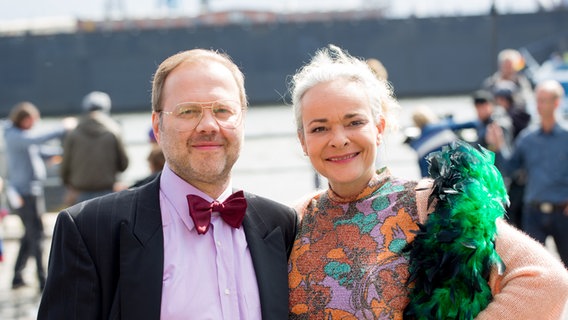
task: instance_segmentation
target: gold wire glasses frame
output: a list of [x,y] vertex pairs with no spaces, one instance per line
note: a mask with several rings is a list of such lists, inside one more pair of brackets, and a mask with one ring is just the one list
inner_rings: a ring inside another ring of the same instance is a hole
[[231,100],[219,100],[212,102],[184,102],[176,105],[173,111],[160,111],[161,114],[171,116],[173,127],[178,131],[189,131],[195,129],[203,117],[204,109],[210,109],[217,123],[222,127],[228,129],[234,129],[239,125],[242,119],[243,108],[239,102]]

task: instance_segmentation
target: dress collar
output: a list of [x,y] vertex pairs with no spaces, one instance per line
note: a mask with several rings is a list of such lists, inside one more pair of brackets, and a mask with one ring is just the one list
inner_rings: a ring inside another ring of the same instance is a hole
[[338,203],[347,203],[357,201],[366,198],[370,196],[377,190],[385,184],[391,176],[390,171],[385,166],[377,171],[369,181],[366,187],[358,194],[354,196],[350,197],[343,197],[337,194],[333,191],[329,185],[328,186],[327,195],[331,201]]

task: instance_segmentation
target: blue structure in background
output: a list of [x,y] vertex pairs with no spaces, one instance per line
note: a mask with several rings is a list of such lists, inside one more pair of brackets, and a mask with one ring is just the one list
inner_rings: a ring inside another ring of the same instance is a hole
[[[483,78],[495,71],[497,51],[507,48],[519,48],[546,38],[559,38],[568,28],[568,11],[560,11],[519,14],[428,18],[386,19],[369,12],[356,12],[348,19],[338,13],[325,19],[307,17],[294,20],[292,16],[284,20],[276,13],[240,12],[215,12],[195,18],[188,17],[155,21],[118,21],[96,22],[80,21],[76,32],[44,35],[29,34],[0,36],[0,117],[5,117],[12,104],[24,100],[30,100],[40,107],[43,115],[76,114],[82,98],[88,92],[98,90],[108,92],[113,98],[115,112],[149,111],[151,78],[156,66],[166,57],[178,51],[196,47],[212,48],[228,52],[244,72],[247,79],[247,90],[251,103],[255,105],[281,103],[287,100],[287,79],[316,49],[333,43],[345,48],[354,56],[379,58],[386,66],[398,97],[467,94],[478,88]],[[531,51],[536,61],[545,61],[551,52],[544,50]]]

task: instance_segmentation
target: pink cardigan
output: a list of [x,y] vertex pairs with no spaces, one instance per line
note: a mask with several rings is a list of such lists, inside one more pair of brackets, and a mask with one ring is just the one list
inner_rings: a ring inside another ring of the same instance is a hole
[[506,269],[503,275],[499,276],[495,270],[492,271],[489,282],[494,295],[494,299],[485,310],[478,315],[477,319],[561,319],[568,297],[568,273],[563,264],[539,243],[504,221],[500,219],[497,224],[498,232],[496,243],[496,249],[506,265]]

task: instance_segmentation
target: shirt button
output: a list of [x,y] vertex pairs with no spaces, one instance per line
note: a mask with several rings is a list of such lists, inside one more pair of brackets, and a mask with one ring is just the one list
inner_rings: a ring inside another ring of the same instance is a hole
[[218,241],[216,243],[218,247],[221,247],[221,243],[222,242]]
[[224,295],[229,295],[230,294],[230,290],[229,289],[225,289],[224,293],[226,294]]

